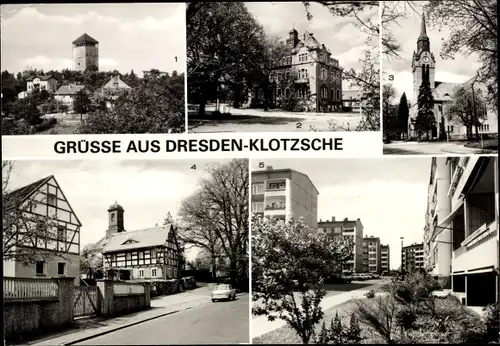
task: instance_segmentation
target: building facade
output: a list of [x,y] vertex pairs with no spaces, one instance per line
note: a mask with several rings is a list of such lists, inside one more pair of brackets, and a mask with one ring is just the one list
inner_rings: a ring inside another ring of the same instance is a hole
[[319,193],[314,185],[307,175],[292,169],[274,169],[270,165],[264,170],[253,171],[251,179],[252,183],[251,198],[251,211],[266,217],[288,220],[293,216],[298,218],[303,217],[306,224],[313,229],[317,229],[317,201]]
[[[294,102],[297,107],[304,111],[321,112],[342,110],[342,72],[338,60],[332,57],[332,53],[324,45],[319,43],[312,33],[305,32],[300,39],[297,30],[292,29],[284,46],[285,55],[277,64],[269,76],[271,107],[279,107],[286,103]],[[258,89],[252,96],[258,101],[262,101],[264,97],[264,90]]]
[[[7,198],[15,203],[9,203],[9,206],[17,205],[17,213],[22,214],[21,227],[35,227],[32,223],[46,220],[47,237],[39,238],[39,232],[25,230],[28,235],[22,245],[16,242],[13,250],[16,251],[16,247],[28,247],[35,257],[38,252],[50,253],[31,264],[25,265],[15,260],[3,260],[3,267],[4,276],[13,277],[30,278],[75,277],[75,285],[79,285],[80,259],[80,229],[82,225],[54,176],[52,175],[10,192]],[[4,247],[9,245],[9,241],[5,237],[6,232],[4,231]],[[8,209],[4,212],[9,213]]]
[[124,220],[124,208],[116,202],[108,208],[108,226],[105,236],[96,243],[89,247],[89,250],[96,254],[101,253],[103,260],[103,270],[106,277],[124,280],[132,280],[137,281],[174,279],[179,277],[180,271],[182,251],[177,240],[176,227],[171,224],[159,227],[154,227],[131,231],[126,231]]
[[363,226],[360,219],[354,220],[349,220],[346,218],[341,221],[337,221],[334,216],[333,219],[324,221],[320,219],[318,223],[318,230],[332,236],[333,239],[343,239],[351,241],[353,244],[353,251],[352,256],[343,266],[343,271],[348,272],[361,272],[363,267]]
[[69,109],[73,109],[73,103],[75,99],[76,94],[80,91],[85,89],[85,85],[73,84],[66,84],[68,85],[63,85],[57,89],[57,90],[54,94],[54,99],[61,102],[65,105],[69,107]]
[[[478,81],[478,76],[474,76],[464,83],[454,83],[438,81],[435,80],[436,61],[434,55],[430,50],[430,40],[427,34],[425,16],[422,16],[421,28],[420,35],[417,41],[417,49],[413,54],[412,62],[413,84],[413,98],[410,109],[410,119],[408,132],[410,137],[417,137],[416,133],[414,123],[418,110],[417,102],[420,87],[424,79],[429,81],[434,100],[434,110],[435,124],[431,131],[432,138],[447,139],[462,138],[466,137],[466,128],[460,121],[460,119],[451,119],[446,115],[447,109],[453,102],[455,92],[458,88],[462,87],[477,95],[486,95],[487,91],[487,86]],[[477,105],[475,111],[483,117],[481,124],[478,128],[478,133],[488,134],[489,133],[498,133],[498,113],[494,105]]]
[[436,214],[433,220],[431,212],[428,217],[424,235],[429,245],[426,249],[426,257],[439,276],[447,275],[451,277],[450,283],[452,292],[461,299],[464,304],[472,306],[483,306],[493,303],[498,300],[499,281],[499,245],[498,224],[499,220],[498,157],[480,157],[469,157],[434,158],[432,162],[431,173],[441,177],[449,184],[443,186],[429,189],[435,199],[445,207],[446,213],[442,215]]
[[73,48],[72,47],[73,57],[73,70],[82,72],[88,69],[94,69],[98,71],[99,67],[99,42],[87,34],[85,33],[72,42]]
[[27,79],[27,92],[30,93],[36,89],[39,91],[45,90],[51,93],[56,92],[58,83],[57,79],[52,75],[48,75],[46,76],[32,76]]
[[381,270],[381,242],[379,237],[368,236],[363,239],[363,272],[367,272],[371,273],[380,274]]
[[381,245],[380,249],[381,253],[380,259],[381,263],[381,269],[380,267],[381,275],[389,275],[390,273],[390,246],[388,245]]
[[415,243],[410,245],[402,247],[402,258],[401,267],[402,271],[409,272],[418,269],[425,269],[424,254],[424,248],[423,243]]

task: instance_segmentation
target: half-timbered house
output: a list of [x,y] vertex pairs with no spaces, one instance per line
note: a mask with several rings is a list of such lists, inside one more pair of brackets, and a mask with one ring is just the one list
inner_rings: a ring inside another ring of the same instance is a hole
[[104,237],[94,244],[87,246],[88,250],[95,254],[100,254],[103,258],[103,271],[108,278],[118,278],[124,280],[157,280],[178,278],[180,270],[180,259],[182,252],[178,243],[176,234],[177,230],[174,225],[148,228],[132,231],[126,231],[124,224],[124,208],[116,202],[108,208],[108,228]]
[[[5,214],[23,219],[3,227],[17,227],[16,231],[4,229],[4,255],[6,245],[12,253],[23,253],[32,254],[35,258],[23,264],[19,257],[11,256],[10,258],[4,257],[3,266],[4,276],[30,278],[59,277],[57,276],[75,277],[75,283],[78,284],[79,278],[80,229],[82,225],[54,176],[50,175],[33,183],[10,192],[7,197],[10,202]],[[44,228],[44,232],[32,232],[30,227],[40,227]],[[44,223],[43,225],[33,225],[34,220]],[[9,239],[5,239],[7,234]]]

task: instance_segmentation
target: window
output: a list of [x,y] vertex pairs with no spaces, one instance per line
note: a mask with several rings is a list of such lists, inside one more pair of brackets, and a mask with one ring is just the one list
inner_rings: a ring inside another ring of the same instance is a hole
[[290,89],[288,88],[286,89],[285,90],[285,98],[288,99],[290,98]]
[[252,202],[252,211],[255,212],[263,212],[264,207],[264,203],[262,202]]
[[339,100],[340,100],[340,89],[337,89],[336,92],[337,96],[336,99]]
[[281,89],[277,89],[277,98],[281,98],[282,94],[282,93]]
[[252,194],[263,194],[264,192],[264,185],[263,183],[259,183],[257,184],[252,184]]
[[111,215],[111,222],[115,222],[116,216],[115,212],[114,214],[113,212]]
[[57,201],[56,195],[49,193],[47,196],[47,204],[50,206],[56,206],[56,199]]
[[454,126],[452,125],[448,125],[447,128],[448,128],[447,131],[449,132],[453,132],[454,130]]
[[156,277],[157,275],[157,269],[155,268],[153,268],[151,273],[152,277]]
[[58,262],[58,275],[66,275],[66,263],[62,262]]
[[144,277],[144,271],[145,270],[141,269],[139,271],[139,277]]
[[35,264],[35,271],[36,275],[45,275],[45,262],[43,261],[37,261]]
[[57,240],[61,241],[65,241],[66,239],[66,230],[64,226],[58,226],[57,231]]

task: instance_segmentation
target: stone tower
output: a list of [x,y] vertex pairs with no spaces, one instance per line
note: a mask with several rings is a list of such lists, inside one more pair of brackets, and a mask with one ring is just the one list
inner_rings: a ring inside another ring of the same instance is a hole
[[98,41],[93,38],[85,33],[72,42],[73,48],[73,70],[82,72],[89,68],[94,67],[98,70],[99,65],[98,63],[99,59],[98,48]]
[[435,86],[435,60],[434,56],[430,51],[430,41],[428,35],[427,37],[426,28],[425,16],[423,13],[422,17],[420,35],[417,41],[417,50],[413,54],[412,62],[413,84],[413,95],[412,104],[417,103],[419,89],[425,74],[429,80],[431,89],[434,90]]
[[108,238],[114,234],[125,231],[124,226],[124,208],[116,202],[108,208],[109,221],[109,225],[106,233],[106,238]]

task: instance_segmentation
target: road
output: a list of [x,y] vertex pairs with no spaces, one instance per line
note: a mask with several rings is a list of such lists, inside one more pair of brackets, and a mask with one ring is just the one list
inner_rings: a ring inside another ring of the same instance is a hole
[[234,301],[212,303],[208,296],[206,304],[196,306],[192,308],[129,327],[76,344],[77,345],[124,345],[195,344],[243,343],[249,343],[249,294],[242,294]]

